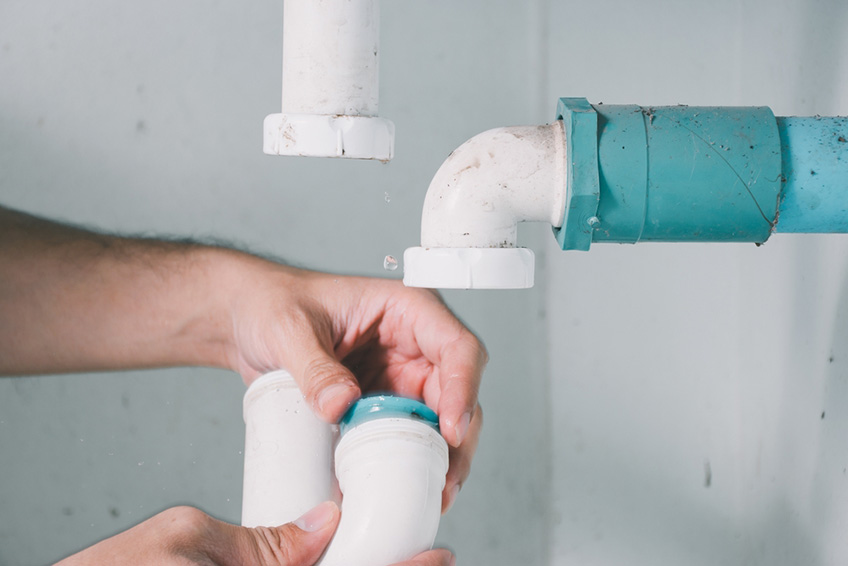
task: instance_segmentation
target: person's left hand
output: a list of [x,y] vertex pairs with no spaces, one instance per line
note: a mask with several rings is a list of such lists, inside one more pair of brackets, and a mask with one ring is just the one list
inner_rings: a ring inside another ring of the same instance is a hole
[[[131,564],[139,566],[311,566],[316,563],[332,538],[340,518],[338,506],[331,502],[324,502],[293,522],[279,527],[245,528],[216,520],[199,510],[191,507],[175,507],[162,512],[136,526],[69,557],[56,566],[73,566],[115,564]],[[437,549],[420,554],[409,561],[393,566],[449,566],[455,563],[450,551]]]
[[263,374],[282,367],[290,371],[318,415],[335,423],[364,390],[390,391],[405,396],[421,398],[439,414],[441,431],[451,447],[450,466],[443,495],[443,511],[450,507],[469,472],[482,424],[482,413],[476,398],[487,356],[484,345],[452,314],[434,291],[404,287],[400,281],[339,276],[301,270],[247,257],[240,270],[231,309],[234,338],[228,356],[230,366],[241,374],[248,384]]

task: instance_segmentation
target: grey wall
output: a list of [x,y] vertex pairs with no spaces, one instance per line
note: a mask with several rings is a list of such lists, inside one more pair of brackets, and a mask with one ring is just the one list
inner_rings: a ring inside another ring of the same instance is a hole
[[[415,244],[425,186],[448,153],[467,138],[492,126],[548,122],[558,96],[584,96],[597,103],[770,105],[778,115],[848,114],[848,9],[842,0],[760,0],[699,2],[600,0],[586,4],[563,0],[382,2],[381,113],[397,123],[397,157],[389,164],[277,158],[261,155],[261,118],[279,108],[281,2],[200,2],[116,4],[99,0],[0,2],[0,203],[109,230],[221,238],[316,269],[383,276],[382,258]],[[487,422],[473,474],[454,510],[444,519],[439,537],[467,564],[837,564],[846,562],[848,436],[848,244],[845,237],[777,236],[764,247],[676,245],[596,246],[589,254],[558,252],[544,226],[523,229],[522,241],[537,250],[537,287],[529,292],[446,292],[447,301],[482,337],[493,355],[481,394]],[[239,520],[242,432],[239,377],[221,371],[182,369],[151,372],[0,380],[0,564],[44,564],[177,503],[194,504],[225,520]]]
[[[777,235],[759,249],[752,245],[678,245],[596,246],[587,254],[563,254],[548,247],[551,283],[547,295],[550,325],[553,413],[553,496],[552,563],[595,565],[717,564],[738,565],[844,564],[848,558],[848,449],[848,401],[845,386],[848,369],[846,302],[848,298],[848,242],[844,235],[827,237]],[[701,2],[599,0],[591,3],[552,2],[550,53],[571,55],[550,68],[548,98],[570,92],[608,103],[716,105],[770,105],[777,115],[848,115],[848,5],[843,1],[724,0]]]

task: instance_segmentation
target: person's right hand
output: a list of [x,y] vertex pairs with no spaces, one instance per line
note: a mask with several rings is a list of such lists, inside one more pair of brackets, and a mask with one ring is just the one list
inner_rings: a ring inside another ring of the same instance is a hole
[[443,513],[450,507],[468,477],[484,419],[478,400],[478,390],[489,355],[481,341],[453,314],[435,291],[406,287],[398,280],[341,276],[298,269],[239,254],[224,254],[217,264],[219,286],[229,299],[222,301],[228,306],[218,328],[228,329],[225,347],[227,366],[241,374],[248,385],[263,374],[283,367],[291,373],[316,414],[327,422],[336,423],[362,392],[375,391],[421,399],[439,415],[440,430],[450,447],[449,464],[442,500]]
[[[316,563],[329,543],[339,522],[340,512],[335,503],[324,502],[293,522],[279,527],[246,528],[219,521],[197,509],[189,507],[176,507],[162,512],[134,527],[97,544],[60,562],[57,566],[69,566],[115,564],[132,564],[136,566],[201,566],[311,566]],[[421,553],[409,561],[393,566],[450,566],[456,563],[451,553],[441,548]]]

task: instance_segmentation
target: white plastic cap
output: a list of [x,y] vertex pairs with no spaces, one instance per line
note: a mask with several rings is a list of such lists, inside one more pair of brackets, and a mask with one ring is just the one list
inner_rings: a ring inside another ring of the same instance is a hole
[[389,120],[376,116],[324,115],[307,114],[271,114],[264,119],[264,153],[275,155],[326,157],[336,157],[388,161],[393,158],[395,125]]
[[534,253],[526,248],[433,248],[411,247],[404,252],[404,284],[411,287],[469,289],[510,289],[531,288],[534,283]]

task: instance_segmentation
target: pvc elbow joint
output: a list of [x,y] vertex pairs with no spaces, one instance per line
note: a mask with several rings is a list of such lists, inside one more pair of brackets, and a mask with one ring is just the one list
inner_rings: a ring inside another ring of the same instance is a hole
[[526,221],[545,221],[556,227],[561,223],[565,198],[565,142],[561,121],[551,125],[507,127],[490,130],[471,138],[451,154],[435,175],[428,189],[422,214],[421,247],[409,248],[404,255],[404,283],[409,286],[443,288],[524,288],[533,286],[534,257],[532,251],[517,247],[517,224]]
[[[438,431],[438,418],[430,409],[417,401],[389,396],[365,397],[352,406],[341,422],[341,437],[336,446],[337,427],[321,422],[312,412],[288,372],[278,371],[264,376],[252,384],[245,395],[244,412],[246,427],[244,488],[242,524],[246,526],[274,526],[289,522],[323,501],[341,499],[341,520],[335,535],[319,564],[323,566],[384,566],[408,559],[432,546],[440,520],[441,498],[448,466],[448,447]],[[335,444],[335,477],[332,463]]]

